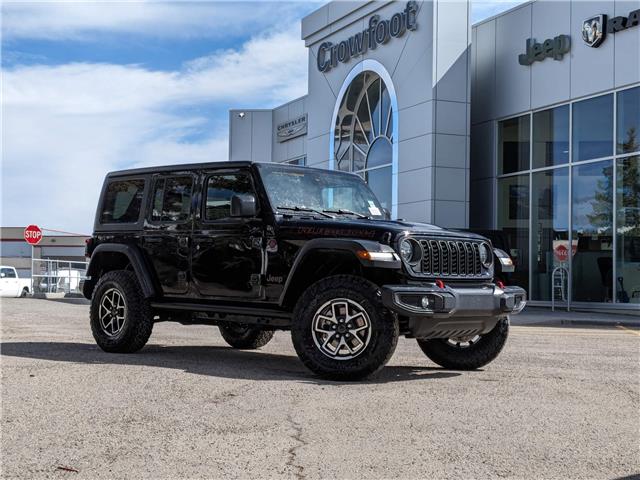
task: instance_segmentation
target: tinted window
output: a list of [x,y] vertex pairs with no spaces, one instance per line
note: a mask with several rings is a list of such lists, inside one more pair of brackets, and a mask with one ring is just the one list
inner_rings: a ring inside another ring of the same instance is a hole
[[106,190],[100,222],[103,223],[135,223],[138,221],[145,183],[141,178],[137,180],[114,181],[109,183]]
[[498,157],[500,173],[505,174],[516,172],[529,169],[530,124],[530,118],[528,114],[520,117],[510,119],[499,122],[498,127],[498,140],[499,144]]
[[3,268],[0,271],[4,276],[6,278],[16,278],[16,275],[13,269]]
[[32,247],[23,240],[19,241],[11,241],[5,240],[0,242],[0,257],[14,257],[31,258],[32,252]]
[[573,108],[573,161],[579,161],[605,157],[613,154],[613,98],[610,94],[574,103]]
[[245,174],[228,174],[226,175],[214,175],[209,178],[207,184],[207,193],[205,211],[205,218],[208,220],[217,220],[231,217],[230,216],[231,197],[236,194],[243,194],[254,193],[249,176]]
[[640,87],[627,90],[618,93],[617,102],[617,153],[627,153],[640,151]]
[[565,105],[556,108],[535,113],[533,116],[533,135],[534,139],[533,148],[533,168],[539,168],[567,163],[569,160],[569,106]]
[[193,182],[191,177],[168,177],[170,178],[160,179],[156,181],[153,197],[153,201],[152,220],[164,222],[180,222],[185,221],[189,218],[191,209],[192,186]]

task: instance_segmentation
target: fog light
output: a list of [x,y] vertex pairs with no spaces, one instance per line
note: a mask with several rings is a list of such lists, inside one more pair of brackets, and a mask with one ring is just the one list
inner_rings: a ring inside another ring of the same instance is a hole
[[427,296],[423,296],[421,300],[421,302],[422,308],[427,309],[429,309],[431,306],[431,299]]

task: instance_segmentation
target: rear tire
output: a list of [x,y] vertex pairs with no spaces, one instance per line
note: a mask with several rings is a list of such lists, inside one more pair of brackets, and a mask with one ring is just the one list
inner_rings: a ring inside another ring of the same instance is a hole
[[230,346],[237,349],[250,349],[248,350],[258,349],[266,345],[273,337],[275,332],[271,330],[264,330],[260,328],[247,325],[231,323],[219,324],[220,334]]
[[116,353],[132,353],[141,349],[147,342],[151,334],[153,326],[153,318],[148,300],[144,297],[136,276],[132,272],[121,270],[108,272],[100,278],[93,292],[90,313],[90,319],[91,329],[95,340],[99,347],[107,352]]
[[27,287],[24,287],[20,295],[20,298],[26,298],[29,292]]
[[381,370],[393,355],[397,344],[399,329],[397,317],[383,306],[379,289],[376,285],[363,278],[349,275],[340,275],[325,278],[311,285],[303,294],[295,306],[292,329],[292,341],[298,356],[307,368],[325,378],[337,380],[357,380],[372,376]]
[[502,350],[508,337],[509,327],[509,318],[504,318],[499,321],[489,333],[479,336],[477,341],[470,341],[461,342],[454,339],[439,339],[417,340],[418,344],[426,356],[437,364],[445,368],[455,370],[475,370],[488,364],[496,358]]

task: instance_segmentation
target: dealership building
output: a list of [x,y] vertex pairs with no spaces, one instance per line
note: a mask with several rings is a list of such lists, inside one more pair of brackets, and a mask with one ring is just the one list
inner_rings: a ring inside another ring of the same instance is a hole
[[428,2],[331,2],[302,19],[302,37],[308,49],[308,94],[271,110],[237,109],[230,111],[229,159],[271,161],[355,172],[364,178],[393,217],[432,223],[445,227],[499,230],[518,266],[514,281],[528,289],[533,304],[548,305],[551,299],[561,306],[640,309],[640,1],[531,1],[471,26],[469,1],[437,0]]

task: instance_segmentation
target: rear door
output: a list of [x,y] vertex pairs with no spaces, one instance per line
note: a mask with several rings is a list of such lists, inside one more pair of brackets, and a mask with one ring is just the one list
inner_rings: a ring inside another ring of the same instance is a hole
[[194,228],[192,254],[192,276],[198,296],[210,298],[217,297],[228,299],[256,299],[262,296],[261,281],[263,270],[263,222],[259,214],[254,218],[239,218],[230,216],[231,197],[235,194],[256,194],[253,181],[249,170],[224,170],[204,172],[202,177],[203,185],[200,206]]
[[145,252],[155,271],[163,292],[164,296],[181,296],[187,293],[189,288],[190,252],[190,239],[193,223],[193,194],[195,182],[194,177],[191,173],[182,173],[167,175],[157,175],[153,177],[151,202],[144,231],[142,244]]

